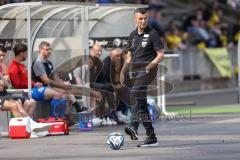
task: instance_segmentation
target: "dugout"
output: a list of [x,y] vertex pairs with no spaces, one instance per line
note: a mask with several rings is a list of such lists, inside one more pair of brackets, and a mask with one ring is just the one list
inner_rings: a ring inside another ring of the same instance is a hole
[[[88,46],[97,40],[104,45],[108,50],[111,46],[112,42],[116,37],[121,38],[116,40],[116,43],[120,45],[119,40],[125,39],[134,28],[133,17],[133,10],[140,6],[132,5],[120,5],[116,6],[110,5],[101,5],[81,3],[61,2],[30,2],[26,3],[13,3],[1,6],[0,7],[0,45],[3,45],[9,50],[4,62],[8,65],[14,56],[12,50],[12,48],[16,42],[22,42],[28,45],[28,58],[25,63],[28,68],[29,78],[30,83],[31,75],[30,73],[32,61],[37,57],[38,51],[38,46],[41,41],[47,41],[51,43],[53,50],[50,60],[52,61],[55,68],[72,58],[82,55],[88,54]],[[29,82],[29,94],[32,87]],[[89,42],[89,37],[91,38]]]

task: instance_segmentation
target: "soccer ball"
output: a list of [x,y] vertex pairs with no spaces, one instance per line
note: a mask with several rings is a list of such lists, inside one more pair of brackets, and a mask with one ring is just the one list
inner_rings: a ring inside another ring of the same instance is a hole
[[116,150],[120,149],[123,145],[124,141],[124,137],[121,133],[117,132],[111,132],[113,133],[109,134],[107,141],[107,143],[108,147],[114,150]]

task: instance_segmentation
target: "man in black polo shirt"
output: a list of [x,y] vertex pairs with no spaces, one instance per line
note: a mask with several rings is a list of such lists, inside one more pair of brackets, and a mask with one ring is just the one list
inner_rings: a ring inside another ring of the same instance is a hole
[[147,9],[143,8],[137,8],[134,13],[134,18],[137,28],[130,34],[127,49],[127,57],[123,66],[120,76],[120,81],[123,86],[125,86],[125,75],[128,71],[130,65],[131,63],[131,77],[134,78],[131,88],[130,102],[132,107],[131,110],[132,114],[130,127],[126,126],[125,129],[126,134],[130,135],[132,140],[138,140],[137,131],[139,125],[140,119],[146,131],[147,138],[145,140],[138,144],[138,147],[149,146],[157,146],[158,144],[156,136],[152,124],[147,107],[147,87],[153,80],[157,74],[157,66],[160,61],[163,60],[164,56],[163,44],[160,37],[158,33],[147,25],[148,15]]

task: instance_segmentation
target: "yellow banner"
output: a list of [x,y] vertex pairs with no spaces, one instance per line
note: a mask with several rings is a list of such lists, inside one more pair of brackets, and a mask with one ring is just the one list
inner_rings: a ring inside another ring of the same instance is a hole
[[225,48],[206,48],[208,49],[204,49],[204,50],[206,54],[209,58],[210,60],[215,66],[219,72],[222,77],[226,77],[231,78],[232,76],[232,71],[231,64],[227,49]]

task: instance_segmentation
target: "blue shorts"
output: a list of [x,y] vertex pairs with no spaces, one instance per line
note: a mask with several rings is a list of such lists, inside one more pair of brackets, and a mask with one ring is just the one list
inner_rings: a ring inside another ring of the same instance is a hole
[[32,93],[31,91],[32,97],[33,99],[37,101],[44,101],[45,99],[44,100],[44,95],[46,88],[47,87],[40,87],[42,88],[35,87],[33,88],[32,89]]

